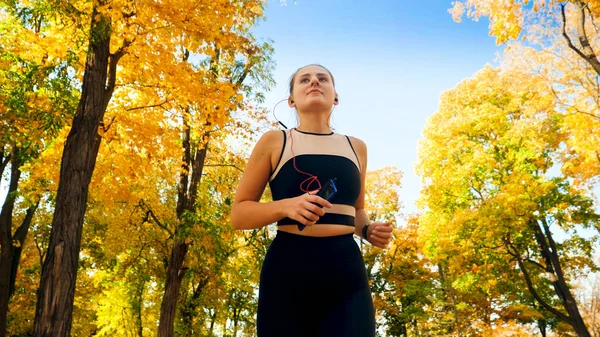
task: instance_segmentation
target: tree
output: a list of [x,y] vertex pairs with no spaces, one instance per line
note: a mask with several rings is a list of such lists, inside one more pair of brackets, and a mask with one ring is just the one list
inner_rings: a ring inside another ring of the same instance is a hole
[[52,20],[53,11],[49,10],[44,13],[40,6],[24,9],[16,5],[2,4],[0,10],[6,14],[0,22],[0,122],[0,176],[5,177],[4,173],[8,170],[8,195],[4,201],[0,215],[0,337],[5,335],[9,300],[15,292],[15,283],[23,248],[35,215],[44,193],[28,193],[23,191],[23,176],[29,176],[26,166],[36,159],[43,151],[51,145],[63,126],[75,111],[76,93],[68,75],[68,71],[76,59],[62,48],[57,48],[45,53],[40,52],[45,45],[57,42],[52,38],[44,38],[46,34],[60,28],[60,24]]
[[[452,263],[463,263],[475,260],[483,264],[474,266],[522,273],[522,277],[509,276],[511,280],[519,280],[539,305],[562,321],[570,325],[579,336],[589,336],[568,282],[581,271],[597,268],[591,259],[592,240],[579,237],[577,229],[598,227],[599,216],[594,212],[592,200],[581,190],[574,188],[564,176],[552,176],[550,171],[564,135],[559,132],[560,115],[554,111],[553,98],[543,79],[526,73],[508,71],[504,74],[487,66],[472,79],[467,80],[442,96],[439,111],[428,122],[420,148],[418,170],[425,183],[419,202],[428,209],[419,219],[428,256],[436,261],[452,256]],[[460,286],[478,285],[498,279],[498,274],[473,272],[463,275]],[[555,239],[558,229],[569,234],[562,242]],[[550,286],[554,291],[554,297],[549,299],[545,291]],[[552,302],[559,301],[558,309]]]
[[[170,3],[159,4],[148,2],[138,3],[131,1],[110,2],[98,1],[91,4],[84,2],[64,4],[60,12],[64,22],[71,22],[88,41],[85,69],[80,72],[82,87],[79,103],[63,153],[61,170],[50,242],[43,267],[35,326],[36,335],[68,335],[71,327],[73,299],[77,273],[83,223],[89,188],[103,134],[109,131],[118,115],[105,122],[105,115],[114,93],[129,86],[137,87],[146,94],[153,107],[180,112],[183,117],[196,107],[198,98],[202,97],[210,112],[204,117],[216,126],[226,121],[232,96],[237,97],[230,84],[221,82],[206,85],[208,68],[197,70],[194,64],[187,62],[189,55],[212,55],[215,49],[206,47],[213,42],[228,51],[223,55],[236,55],[237,50],[248,46],[247,39],[237,37],[234,31],[247,29],[262,13],[263,2],[257,1],[222,1]],[[194,184],[182,184],[180,191],[180,221],[193,204]],[[177,280],[181,258],[185,256],[185,244],[174,247],[170,275]],[[202,147],[195,152],[184,152],[185,167],[191,167],[191,158],[201,163]],[[171,307],[165,309],[160,319],[172,322],[173,307],[166,301]],[[166,289],[168,297],[178,293],[176,282],[175,287]],[[242,21],[236,10],[246,16]],[[201,167],[194,174],[201,176]],[[117,68],[122,82],[117,80]],[[188,172],[182,172],[182,179]],[[119,105],[119,100],[111,104]],[[186,86],[180,84],[187,80]]]
[[382,313],[384,319],[387,336],[404,336],[426,334],[430,333],[425,325],[429,315],[426,311],[426,307],[431,306],[431,294],[433,290],[435,275],[432,271],[432,267],[429,261],[423,256],[421,247],[417,241],[418,227],[417,217],[410,216],[402,227],[398,228],[389,247],[382,256],[381,265],[372,277],[376,291],[378,308]]
[[596,272],[594,274],[582,276],[578,283],[578,302],[581,303],[582,309],[582,314],[590,330],[592,336],[596,337],[600,336],[600,307],[599,303],[600,297],[600,278]]
[[[546,34],[560,35],[571,50],[577,54],[581,59],[588,63],[596,74],[600,76],[600,63],[597,52],[598,48],[592,43],[592,39],[597,41],[597,27],[595,21],[600,17],[600,1],[594,0],[520,0],[507,2],[488,0],[468,0],[464,1],[455,1],[451,13],[457,22],[464,14],[464,10],[468,11],[467,16],[476,19],[485,16],[490,17],[490,34],[496,36],[498,44],[528,36],[526,26],[540,22],[549,26],[542,27]],[[572,7],[574,12],[570,17],[566,15],[566,7]],[[568,25],[575,27],[575,31],[569,34]],[[531,17],[541,18],[542,20],[531,20]],[[551,24],[551,20],[560,24]],[[578,45],[574,45],[573,41],[577,41]]]
[[564,132],[570,135],[564,139],[564,147],[559,151],[564,158],[562,170],[566,174],[574,178],[576,184],[594,185],[600,181],[600,128],[599,83],[597,79],[600,69],[600,63],[597,52],[600,48],[600,36],[597,34],[600,10],[599,2],[595,0],[552,0],[548,1],[530,0],[509,1],[470,0],[455,2],[451,11],[458,22],[464,14],[475,19],[485,16],[490,18],[490,34],[496,36],[498,43],[508,43],[505,53],[505,67],[517,67],[523,71],[535,73],[545,79],[557,102],[556,111],[565,115],[561,126]]

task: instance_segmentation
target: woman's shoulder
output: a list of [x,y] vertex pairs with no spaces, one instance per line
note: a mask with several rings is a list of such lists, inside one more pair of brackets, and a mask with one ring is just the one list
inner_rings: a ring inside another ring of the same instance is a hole
[[284,136],[285,131],[281,130],[271,130],[264,132],[261,136],[258,142],[269,142],[278,141],[276,140],[282,141]]
[[352,136],[346,136],[349,140],[356,155],[360,164],[361,172],[363,172],[366,170],[367,152],[367,148],[366,143],[362,140],[356,137]]
[[280,149],[283,144],[285,136],[283,130],[269,130],[262,134],[255,147],[260,149],[267,150],[271,150],[279,148]]
[[347,135],[347,136],[356,152],[362,152],[366,154],[367,147],[365,142],[359,138],[353,136]]

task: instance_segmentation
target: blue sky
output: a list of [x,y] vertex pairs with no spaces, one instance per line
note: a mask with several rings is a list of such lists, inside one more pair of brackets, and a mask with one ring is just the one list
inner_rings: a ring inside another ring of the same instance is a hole
[[[267,94],[264,106],[271,111],[275,104],[288,96],[287,88],[289,77],[297,68],[310,63],[320,63],[329,68],[335,77],[340,104],[332,114],[332,125],[337,132],[358,137],[367,143],[369,154],[369,169],[378,169],[387,166],[396,166],[404,173],[400,197],[406,213],[417,211],[414,202],[419,194],[420,178],[414,174],[414,165],[417,159],[417,145],[427,118],[436,112],[441,92],[454,88],[461,80],[470,77],[488,63],[494,64],[503,47],[495,45],[495,38],[489,36],[487,18],[477,22],[465,18],[462,23],[454,22],[447,10],[452,6],[452,0],[407,1],[403,0],[295,0],[287,0],[287,6],[282,6],[279,0],[269,0],[265,19],[253,31],[256,38],[272,40],[275,51],[274,58],[277,65],[273,76],[278,85]],[[295,126],[295,114],[284,102],[277,107],[276,114],[289,127]],[[0,198],[5,198],[5,184],[1,184]]]
[[[333,72],[341,104],[333,111],[332,124],[336,132],[359,137],[367,143],[369,154],[369,169],[377,169],[386,166],[397,166],[403,173],[401,196],[405,213],[416,211],[414,203],[419,194],[420,178],[413,173],[417,157],[417,146],[426,121],[437,109],[441,93],[454,87],[462,80],[469,77],[489,63],[494,64],[503,47],[496,46],[495,38],[489,36],[488,20],[475,22],[465,18],[462,23],[454,22],[447,10],[452,6],[451,0],[406,1],[398,0],[307,0],[287,0],[287,6],[281,6],[279,0],[270,0],[265,19],[254,31],[256,37],[273,41],[277,66],[274,75],[277,85],[267,96],[265,105],[270,111],[279,100],[287,98],[287,84],[290,76],[298,67],[311,63],[321,63]],[[288,127],[295,125],[295,114],[284,102],[277,107],[276,114]]]

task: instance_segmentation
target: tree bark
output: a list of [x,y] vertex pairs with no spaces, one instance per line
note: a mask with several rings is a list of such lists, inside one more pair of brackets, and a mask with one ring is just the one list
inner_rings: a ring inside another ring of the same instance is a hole
[[191,131],[188,121],[187,111],[184,117],[182,137],[183,152],[182,165],[179,181],[177,211],[179,226],[175,233],[172,251],[167,268],[167,277],[165,287],[165,291],[161,305],[158,333],[158,337],[172,337],[174,332],[174,323],[177,310],[176,309],[182,280],[185,274],[186,268],[183,267],[185,259],[189,246],[184,236],[180,235],[182,229],[190,225],[187,214],[194,212],[198,188],[201,178],[206,157],[208,144],[204,144],[202,148],[195,151],[192,157],[192,149],[190,139]]
[[193,333],[192,328],[192,322],[196,311],[198,306],[198,299],[202,293],[205,287],[208,283],[208,278],[205,274],[195,288],[192,295],[186,303],[181,310],[181,316],[185,330],[182,335],[188,337],[192,337]]
[[132,301],[132,306],[134,313],[135,317],[134,318],[136,326],[136,332],[138,337],[143,337],[143,325],[142,312],[144,300],[143,298],[144,290],[146,282],[142,280],[136,286],[134,297]]
[[111,24],[107,18],[97,12],[97,6],[103,6],[105,1],[96,1],[91,18],[100,18],[91,22],[91,34],[82,87],[82,92],[77,110],[65,146],[61,164],[60,177],[49,244],[42,269],[41,281],[38,294],[34,328],[34,336],[70,336],[74,297],[83,223],[88,194],[89,185],[94,169],[101,140],[98,134],[98,128],[103,119],[106,108],[114,90],[116,65],[120,56],[109,52]]
[[39,200],[35,205],[31,206],[26,212],[26,216],[21,224],[17,229],[13,238],[13,242],[15,241],[19,244],[11,246],[12,252],[12,260],[10,276],[9,293],[9,300],[14,293],[15,289],[16,277],[18,270],[23,245],[27,236],[29,228],[32,222],[35,213],[39,205]]
[[16,153],[16,146],[12,146],[11,172],[9,186],[6,198],[0,212],[0,337],[6,336],[8,305],[10,297],[10,290],[11,270],[13,262],[13,251],[12,247],[13,243],[12,232],[12,217],[18,185],[21,173],[20,168],[21,165],[18,153]]
[[575,300],[564,277],[563,271],[559,258],[556,245],[551,233],[548,225],[542,220],[542,224],[543,230],[536,221],[531,221],[530,225],[539,248],[546,265],[546,271],[552,275],[551,282],[556,293],[568,314],[568,319],[566,322],[573,326],[576,333],[579,337],[590,337],[590,334],[579,311],[576,300]]
[[185,269],[182,268],[188,248],[188,244],[176,241],[173,246],[171,256],[168,263],[167,278],[165,287],[165,291],[161,305],[159,326],[158,329],[158,337],[172,337],[174,332],[174,322],[176,314],[176,307],[182,279],[185,274]]
[[217,317],[217,310],[215,307],[213,310],[213,314],[211,315],[211,319],[209,331],[209,336],[214,336],[214,330],[215,324]]
[[546,320],[544,319],[538,319],[537,322],[538,327],[540,331],[540,333],[542,337],[546,337],[547,335],[546,329],[547,330],[546,324]]
[[237,337],[238,328],[239,318],[239,311],[237,311],[242,309],[240,309],[234,308],[233,317],[233,337]]

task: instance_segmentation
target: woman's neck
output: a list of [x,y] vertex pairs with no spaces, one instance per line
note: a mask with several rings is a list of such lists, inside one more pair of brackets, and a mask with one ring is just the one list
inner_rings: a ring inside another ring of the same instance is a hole
[[318,115],[314,115],[310,115],[306,116],[306,115],[301,116],[299,124],[296,128],[297,130],[305,132],[327,134],[332,132],[331,126],[330,128],[328,121],[329,116]]

